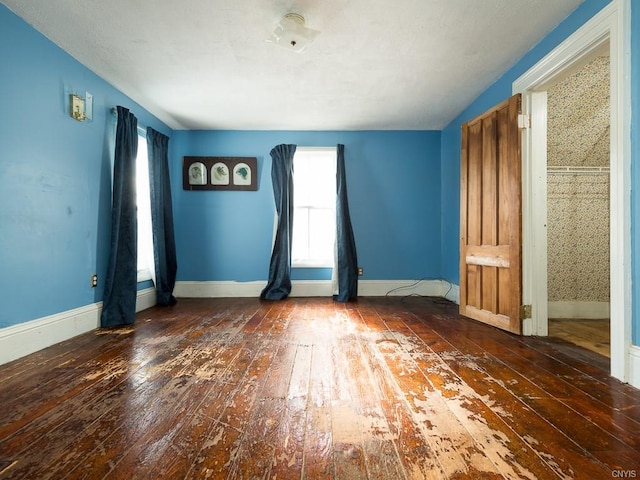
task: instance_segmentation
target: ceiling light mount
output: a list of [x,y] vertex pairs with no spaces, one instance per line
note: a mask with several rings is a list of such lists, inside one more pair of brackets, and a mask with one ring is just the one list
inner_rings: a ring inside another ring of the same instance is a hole
[[306,27],[304,17],[297,13],[291,12],[284,15],[278,24],[275,30],[268,41],[289,49],[299,53],[305,50],[313,41],[320,32]]
[[292,21],[299,25],[304,27],[305,23],[305,19],[302,15],[295,13],[290,12],[292,13],[288,13],[283,16],[283,19],[287,19]]

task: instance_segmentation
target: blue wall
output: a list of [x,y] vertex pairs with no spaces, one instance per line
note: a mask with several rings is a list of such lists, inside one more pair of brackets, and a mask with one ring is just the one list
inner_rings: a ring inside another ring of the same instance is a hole
[[[270,176],[271,166],[270,150],[279,143],[291,143],[303,146],[334,146],[338,143],[344,143],[350,208],[360,264],[365,270],[365,279],[399,279],[440,278],[440,132],[360,131],[356,132],[270,131],[176,131],[172,139],[172,171],[176,224],[176,239],[179,263],[178,280],[226,280],[245,281],[266,280],[271,250],[275,209]],[[183,156],[252,156],[258,158],[259,188],[257,192],[210,191],[186,191],[182,190],[181,169]],[[298,279],[313,279],[329,275],[326,271],[318,272],[308,269],[293,275]]]
[[[106,269],[110,238],[111,166],[108,146],[113,120],[109,110],[118,103],[130,108],[142,122],[170,135],[170,130],[121,93],[98,77],[17,17],[0,4],[0,105],[0,266],[0,328],[68,310],[102,300],[104,273]],[[75,89],[81,93],[88,91],[94,95],[94,122],[80,123],[70,118],[64,92]],[[90,274],[99,273],[99,287],[90,288]]]

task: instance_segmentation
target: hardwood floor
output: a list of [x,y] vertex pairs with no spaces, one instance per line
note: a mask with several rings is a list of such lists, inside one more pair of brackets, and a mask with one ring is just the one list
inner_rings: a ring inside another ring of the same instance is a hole
[[549,336],[557,337],[610,358],[610,323],[609,319],[549,319]]
[[188,478],[451,479],[598,479],[640,477],[640,391],[608,377],[608,359],[560,340],[518,337],[458,316],[456,306],[438,298],[361,298],[357,303],[337,304],[328,299],[291,299],[281,302],[261,302],[256,299],[181,299],[176,306],[141,311],[134,327],[86,334],[0,367],[0,479],[179,479]]

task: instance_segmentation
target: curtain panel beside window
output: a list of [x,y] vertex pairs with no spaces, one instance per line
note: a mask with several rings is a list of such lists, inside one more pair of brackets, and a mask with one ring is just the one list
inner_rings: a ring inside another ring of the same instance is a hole
[[176,279],[177,265],[171,190],[168,161],[168,148],[169,138],[148,126],[147,137],[151,207],[152,230],[154,254],[155,274],[155,286],[158,305],[174,305],[177,301],[173,295]]
[[135,322],[137,289],[137,235],[136,192],[136,161],[138,145],[137,118],[127,109],[118,105],[114,164],[111,224],[111,248],[105,282],[105,288],[101,318],[101,327],[110,327],[131,324]]
[[282,144],[273,148],[270,153],[272,160],[272,180],[276,210],[278,218],[275,239],[270,262],[268,283],[261,293],[260,298],[270,300],[280,300],[288,297],[291,291],[291,256],[293,225],[293,194],[294,190],[293,181],[293,159],[296,149],[296,145],[288,145]]
[[336,202],[336,264],[333,270],[334,300],[341,302],[346,302],[357,298],[358,290],[358,264],[356,246],[351,222],[348,201],[344,152],[344,145],[338,143],[337,151],[336,186],[337,193]]

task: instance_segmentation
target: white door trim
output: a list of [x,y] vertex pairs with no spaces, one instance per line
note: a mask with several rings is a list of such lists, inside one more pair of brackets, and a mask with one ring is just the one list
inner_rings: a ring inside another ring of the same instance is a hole
[[[630,115],[631,96],[630,75],[630,0],[612,0],[612,2],[513,83],[513,94],[523,94],[523,111],[532,117],[532,127],[523,133],[523,301],[532,305],[532,319],[524,324],[526,335],[547,335],[546,192],[546,113],[541,125],[541,108],[546,109],[546,98],[536,93],[564,72],[577,66],[585,58],[609,42],[611,74],[611,111],[610,186],[611,298],[611,375],[623,381],[628,381],[631,345],[631,243],[630,228],[631,216],[630,186]],[[544,134],[539,133],[544,127]]]

